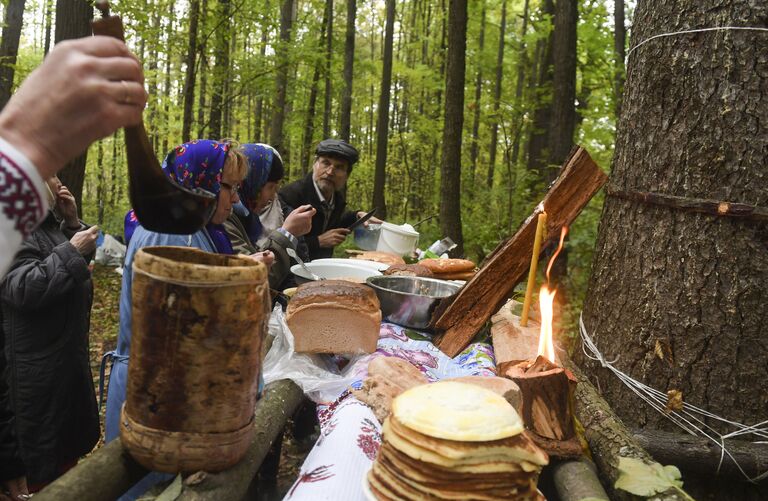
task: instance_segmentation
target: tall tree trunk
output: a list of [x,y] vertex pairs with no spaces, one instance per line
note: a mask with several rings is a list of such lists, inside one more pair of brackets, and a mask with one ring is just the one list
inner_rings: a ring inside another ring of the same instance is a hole
[[44,43],[44,56],[48,56],[47,55],[50,49],[51,37],[51,30],[53,18],[52,8],[53,0],[45,0],[45,10]]
[[[697,213],[628,200],[619,193],[606,198],[597,239],[592,275],[584,307],[584,323],[603,356],[627,375],[662,392],[680,389],[685,401],[730,420],[753,425],[768,416],[768,399],[763,397],[768,376],[768,344],[765,339],[768,311],[768,226],[765,221]],[[631,53],[609,189],[768,206],[768,107],[760,97],[768,86],[768,37],[753,32],[721,31],[654,39]],[[632,46],[659,33],[676,32],[694,26],[745,26],[768,27],[768,4],[748,0],[716,1],[649,0],[638,3],[633,24]],[[580,355],[578,361],[598,383],[604,397],[630,428],[673,429],[668,420],[641,401],[609,371]],[[766,491],[748,483],[724,482],[713,474],[706,479],[683,475],[686,489],[695,499],[766,499]],[[708,419],[707,423],[722,432],[722,424]]]
[[496,64],[496,83],[494,91],[494,99],[491,132],[491,138],[489,148],[489,161],[486,184],[490,189],[493,185],[494,174],[498,143],[498,135],[499,113],[502,88],[504,47],[505,37],[507,4],[506,0],[502,4],[502,14],[499,32],[499,40]]
[[[166,97],[163,106],[163,115],[165,123],[165,131],[161,142],[160,155],[164,155],[168,150],[168,141],[171,134],[171,124],[174,122],[171,117],[171,109],[176,110],[178,101],[174,100],[171,87],[171,80],[172,66],[171,62],[173,57],[174,17],[170,16],[167,18],[166,31],[166,44],[164,86],[164,93]],[[173,108],[170,107],[173,100]]]
[[355,49],[356,0],[347,0],[347,19],[345,41],[343,77],[344,83],[342,94],[340,126],[340,137],[345,141],[350,142],[351,115],[353,88],[353,73]]
[[6,6],[2,34],[2,40],[0,43],[0,110],[6,105],[12,93],[13,87],[15,68],[19,45],[23,21],[23,15],[25,4],[25,0],[9,0]]
[[324,112],[323,115],[323,139],[330,137],[330,123],[332,99],[331,73],[332,69],[333,23],[333,0],[326,0],[326,15],[327,19],[326,40],[326,55],[325,78]]
[[[260,91],[257,100],[254,119],[254,134],[253,138],[260,141],[264,141],[267,135],[266,128],[262,129],[262,125],[264,113],[264,101],[263,92]],[[260,58],[261,62],[265,60],[269,29],[268,25],[268,21],[265,16],[262,20],[261,35]]]
[[192,117],[195,93],[197,44],[198,28],[200,5],[200,0],[190,0],[189,11],[189,22],[188,45],[186,59],[186,69],[184,87],[184,97],[182,127],[182,142],[189,142],[191,133]]
[[200,12],[200,32],[206,35],[203,39],[199,49],[200,65],[200,79],[198,103],[197,117],[198,133],[197,131],[198,138],[204,138],[206,135],[206,124],[204,119],[206,106],[207,80],[208,73],[207,36],[206,29],[208,17],[208,0],[202,0]]
[[[91,28],[90,24],[93,14],[93,9],[89,2],[82,0],[57,0],[55,35],[55,44],[67,39],[80,38],[91,35]],[[83,153],[68,163],[58,174],[63,184],[67,186],[77,201],[78,212],[82,215],[82,197],[87,153],[87,149]]]
[[[547,159],[547,146],[548,128],[551,121],[551,99],[553,80],[553,50],[554,30],[552,30],[546,41],[540,40],[537,83],[535,87],[536,102],[532,126],[530,133],[528,147],[528,160],[527,164],[528,170],[538,173],[541,179],[546,180],[545,170]],[[554,15],[554,5],[553,0],[543,0],[541,7],[541,14],[550,18]]]
[[103,141],[98,141],[97,150],[97,156],[98,176],[96,199],[97,199],[97,224],[102,227],[104,220],[104,211],[106,192],[106,169],[104,165]]
[[525,71],[529,63],[525,37],[527,33],[528,24],[529,0],[525,0],[522,18],[522,24],[520,36],[520,41],[518,49],[517,80],[515,94],[515,119],[514,124],[515,130],[512,143],[512,148],[510,162],[514,165],[518,160],[523,127],[523,101],[522,103],[525,77]]
[[546,179],[548,183],[554,180],[557,175],[557,169],[567,157],[573,145],[576,116],[575,102],[576,96],[576,56],[577,40],[578,0],[557,0],[554,22],[553,55],[553,87],[551,113],[548,135],[548,174]]
[[[211,103],[209,124],[210,128],[210,137],[214,139],[218,139],[222,137],[222,119],[226,96],[226,81],[229,67],[230,41],[231,22],[224,22],[218,24],[216,28],[215,63],[213,74],[213,89]],[[229,19],[231,3],[230,0],[219,0],[219,10],[217,19]]]
[[617,119],[620,115],[624,82],[625,70],[624,66],[625,60],[626,31],[625,22],[625,4],[624,0],[614,0],[614,42],[615,60],[614,89],[615,111]]
[[477,70],[477,75],[475,85],[474,113],[472,131],[472,142],[470,150],[471,171],[470,172],[470,186],[474,186],[474,181],[477,163],[481,104],[483,73],[482,68],[485,32],[486,20],[486,2],[483,0],[481,18],[478,53],[476,58]]
[[395,13],[395,0],[386,0],[386,23],[384,45],[383,67],[381,87],[378,109],[378,117],[376,129],[376,157],[373,196],[373,206],[376,207],[381,219],[385,219],[387,212],[385,197],[386,169],[389,126],[389,116],[393,51],[393,40]]
[[158,93],[158,82],[159,78],[158,69],[158,49],[161,42],[160,15],[160,7],[151,2],[147,6],[148,10],[152,10],[151,17],[151,25],[148,39],[150,40],[149,55],[145,62],[147,68],[146,77],[149,96],[153,96],[153,98],[148,104],[148,122],[150,126],[148,130],[149,139],[153,150],[157,151],[158,147],[159,133],[157,125],[157,113],[159,104]]
[[282,153],[286,153],[283,127],[285,119],[287,98],[288,75],[289,69],[288,50],[291,39],[291,34],[294,15],[295,0],[283,0],[281,5],[280,38],[276,52],[277,73],[276,80],[276,94],[272,114],[270,138],[271,145]]
[[[302,172],[308,172],[310,167],[310,156],[314,139],[314,125],[316,114],[316,105],[320,72],[320,64],[317,60],[314,66],[306,117],[305,120],[303,144],[300,154],[300,167]],[[319,46],[323,45],[327,27],[326,10],[321,25],[321,33]]]
[[462,157],[461,153],[463,120],[466,39],[467,19],[467,0],[450,0],[448,19],[448,43],[444,121],[444,128],[442,137],[440,225],[443,235],[450,237],[458,245],[454,250],[454,255],[463,255],[464,251],[461,215],[461,193],[460,189]]

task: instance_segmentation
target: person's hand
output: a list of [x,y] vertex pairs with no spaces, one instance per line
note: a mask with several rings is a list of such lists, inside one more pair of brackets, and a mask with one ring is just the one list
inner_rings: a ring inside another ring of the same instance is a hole
[[[381,224],[384,222],[374,216],[371,216],[367,221],[363,223],[363,227],[368,227],[369,224]],[[363,211],[358,211],[355,216],[359,219],[366,215],[367,213]]]
[[20,477],[8,480],[3,483],[3,490],[9,493],[6,495],[0,492],[0,500],[10,500],[17,501],[21,499],[26,499],[26,496],[29,495],[26,477]]
[[271,266],[274,261],[275,257],[272,251],[267,250],[267,251],[258,252],[247,256],[255,261],[260,262],[264,264],[268,267]]
[[22,152],[38,169],[43,179],[51,177],[71,159],[80,154],[94,141],[111,134],[119,128],[140,123],[148,95],[143,87],[144,77],[140,63],[123,42],[110,37],[94,36],[58,43],[38,68],[33,71],[14,94],[0,114],[0,136]]
[[98,226],[93,226],[85,230],[77,232],[70,240],[70,242],[80,254],[84,256],[94,251],[96,247],[96,241],[98,234]]
[[80,224],[78,216],[76,200],[67,187],[62,185],[56,194],[56,205],[59,212],[64,219],[66,225],[70,228],[79,228]]
[[312,220],[317,211],[310,205],[302,205],[291,212],[286,218],[282,226],[287,231],[298,238],[306,234],[311,230]]
[[350,232],[347,228],[335,228],[327,231],[318,236],[318,241],[319,247],[324,248],[329,248],[334,247],[342,243]]

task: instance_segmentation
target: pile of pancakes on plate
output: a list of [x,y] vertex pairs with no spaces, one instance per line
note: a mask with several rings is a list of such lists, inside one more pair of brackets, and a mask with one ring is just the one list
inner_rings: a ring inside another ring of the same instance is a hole
[[502,397],[491,391],[472,385],[454,382],[439,382],[415,387],[403,393],[393,401],[392,412],[383,425],[382,445],[367,478],[369,490],[378,501],[427,499],[444,500],[543,500],[536,487],[541,468],[548,463],[548,457],[523,431],[523,424],[515,409]]

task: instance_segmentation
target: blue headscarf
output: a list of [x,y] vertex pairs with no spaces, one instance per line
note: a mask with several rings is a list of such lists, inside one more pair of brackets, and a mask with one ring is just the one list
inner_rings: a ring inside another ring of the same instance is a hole
[[[173,181],[189,189],[200,188],[210,192],[217,196],[221,189],[221,183],[224,167],[230,147],[228,143],[209,140],[195,140],[178,146],[168,153],[162,165],[162,170]],[[234,250],[223,225],[208,222],[206,228],[218,252],[222,254],[234,254]]]
[[[276,149],[266,144],[256,143],[242,144],[242,150],[248,161],[248,173],[241,185],[239,193],[241,200],[247,209],[258,200],[259,193],[268,180],[275,159],[282,163],[282,159]],[[263,227],[258,215],[248,210],[244,225],[250,239],[255,243],[263,231]]]

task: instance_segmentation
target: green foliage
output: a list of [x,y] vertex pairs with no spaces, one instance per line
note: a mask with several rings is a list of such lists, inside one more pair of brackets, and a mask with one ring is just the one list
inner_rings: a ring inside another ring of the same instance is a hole
[[680,472],[677,467],[669,465],[663,466],[656,462],[649,464],[637,459],[625,457],[619,457],[619,477],[616,481],[614,487],[638,496],[649,497],[670,490],[675,490],[685,498],[692,500],[682,489],[683,484]]

